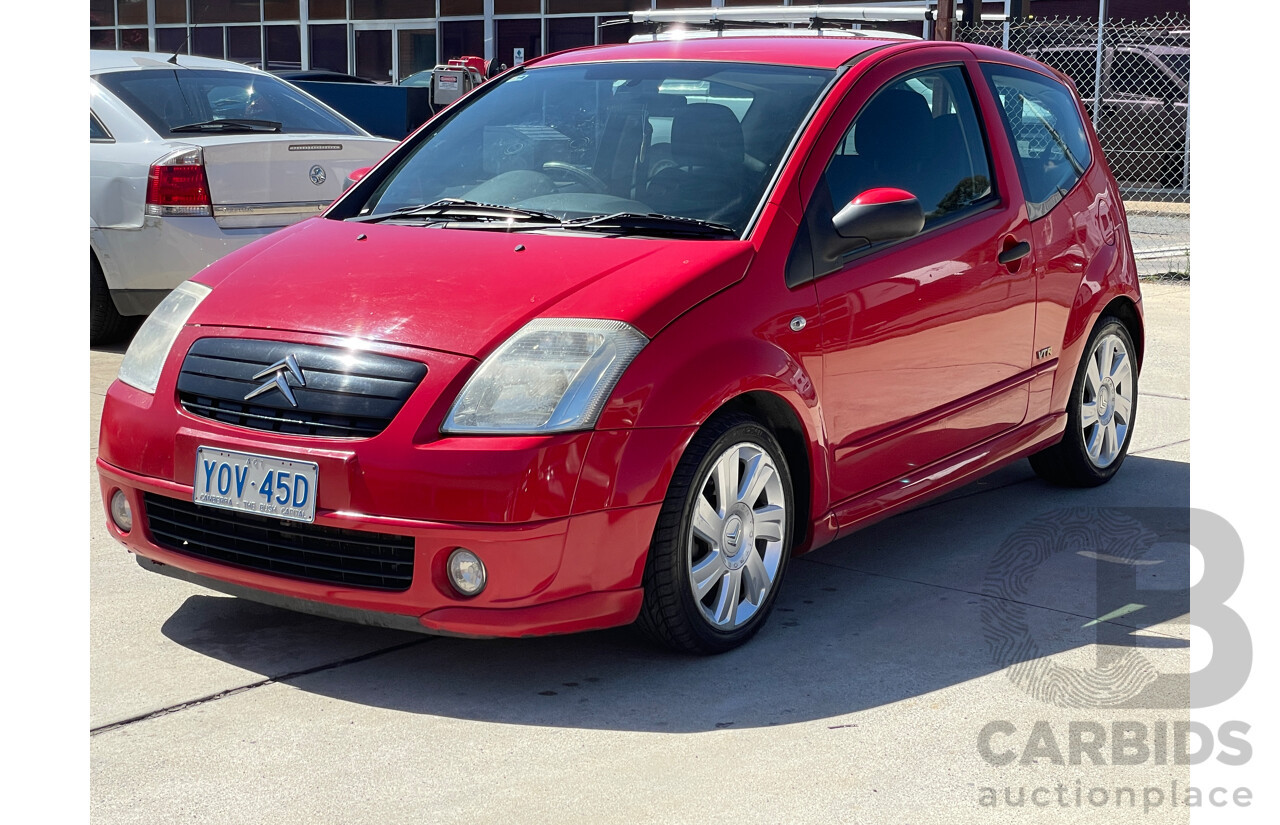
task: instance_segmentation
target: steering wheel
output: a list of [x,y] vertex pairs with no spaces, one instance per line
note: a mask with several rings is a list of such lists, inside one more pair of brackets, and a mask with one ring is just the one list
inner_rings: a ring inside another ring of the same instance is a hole
[[574,165],[560,161],[549,161],[542,164],[543,171],[554,178],[557,173],[563,173],[595,193],[605,193],[609,188],[607,184],[592,173]]

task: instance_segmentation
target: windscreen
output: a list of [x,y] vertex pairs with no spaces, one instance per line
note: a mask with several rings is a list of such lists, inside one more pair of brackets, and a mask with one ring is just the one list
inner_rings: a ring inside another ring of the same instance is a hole
[[381,214],[451,198],[549,213],[562,219],[625,213],[669,215],[719,223],[743,232],[806,115],[835,73],[819,69],[734,63],[684,62],[634,62],[535,68],[496,80],[424,138],[359,209],[360,215]]

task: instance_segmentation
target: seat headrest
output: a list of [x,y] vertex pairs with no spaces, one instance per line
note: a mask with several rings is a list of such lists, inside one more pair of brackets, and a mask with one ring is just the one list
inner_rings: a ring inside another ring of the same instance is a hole
[[902,89],[889,89],[877,95],[858,115],[854,135],[855,146],[859,155],[875,158],[915,151],[923,146],[930,133],[933,118],[927,102],[919,93]]
[[671,134],[672,159],[681,167],[714,166],[729,166],[735,164],[742,164],[745,152],[742,128],[732,110],[720,104],[695,103],[678,110],[672,121]]

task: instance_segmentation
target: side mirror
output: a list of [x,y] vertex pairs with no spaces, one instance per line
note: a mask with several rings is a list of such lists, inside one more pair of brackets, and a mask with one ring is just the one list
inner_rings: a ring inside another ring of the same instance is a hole
[[365,167],[352,171],[346,178],[344,189],[348,189],[363,178],[371,171],[372,167]]
[[861,193],[835,215],[832,221],[836,233],[843,239],[862,242],[849,247],[853,249],[860,245],[870,245],[888,241],[903,240],[915,236],[923,229],[925,218],[921,205],[916,197],[907,191],[895,188],[874,188]]

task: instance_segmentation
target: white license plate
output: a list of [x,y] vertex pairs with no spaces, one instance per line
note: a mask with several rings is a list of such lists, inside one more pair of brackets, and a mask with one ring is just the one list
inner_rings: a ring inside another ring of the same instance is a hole
[[318,465],[314,463],[230,451],[200,446],[197,450],[193,498],[196,504],[241,511],[282,519],[314,522],[318,482]]

